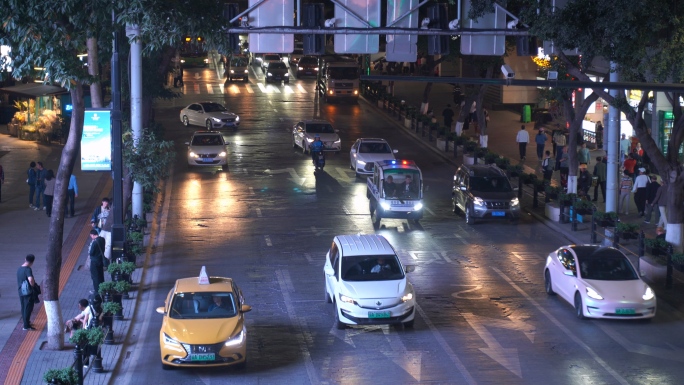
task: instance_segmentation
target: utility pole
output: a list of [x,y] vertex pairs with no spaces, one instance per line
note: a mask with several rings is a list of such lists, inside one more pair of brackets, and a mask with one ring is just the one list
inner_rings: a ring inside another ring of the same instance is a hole
[[[126,34],[130,42],[130,84],[131,106],[131,124],[132,136],[134,147],[137,147],[139,141],[142,136],[142,45],[139,26],[135,25],[126,25]],[[140,183],[134,181],[132,196],[132,211],[133,217],[137,216],[143,219],[143,189]]]
[[[607,167],[606,196],[606,212],[618,212],[617,202],[619,181],[620,177],[619,173],[620,165],[619,145],[620,127],[620,111],[611,104],[609,107],[609,120],[607,130],[607,141],[606,145]],[[611,61],[610,83],[619,82],[619,77],[616,64]],[[609,92],[612,97],[617,98],[619,93],[617,89],[610,88]]]
[[123,214],[124,210],[123,199],[123,173],[122,150],[122,121],[121,98],[121,85],[119,55],[119,33],[116,26],[116,19],[114,11],[112,11],[112,21],[114,25],[113,40],[113,48],[111,62],[111,88],[112,92],[111,109],[112,141],[112,166],[113,188],[113,205],[112,209],[113,213],[112,244],[112,259],[113,261],[124,256],[125,233],[123,223]]

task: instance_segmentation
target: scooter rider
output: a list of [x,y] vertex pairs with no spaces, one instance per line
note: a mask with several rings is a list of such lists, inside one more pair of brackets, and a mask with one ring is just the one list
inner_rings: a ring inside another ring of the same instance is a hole
[[309,146],[313,163],[316,164],[316,158],[318,153],[323,151],[325,147],[323,142],[322,142],[319,134],[315,134],[314,139],[314,140]]

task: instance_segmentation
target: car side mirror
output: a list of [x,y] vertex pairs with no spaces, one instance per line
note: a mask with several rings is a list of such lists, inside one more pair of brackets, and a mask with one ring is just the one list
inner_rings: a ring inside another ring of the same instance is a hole
[[156,307],[156,312],[160,314],[164,315],[166,314],[165,309],[165,307],[158,307],[157,309]]
[[324,270],[325,274],[329,276],[333,276],[335,273],[334,274],[334,269],[330,266],[325,266]]
[[404,267],[405,273],[410,273],[414,271],[416,266],[414,265],[407,265]]
[[466,186],[459,186],[459,187],[461,191],[465,191],[467,190]]
[[513,190],[515,192],[519,191],[519,188],[518,187],[514,187]]
[[252,310],[252,307],[249,305],[242,305],[240,310],[243,314],[244,313],[248,312]]
[[574,272],[570,270],[566,270],[565,272],[564,270],[564,274],[568,276],[575,276],[575,272]]
[[190,144],[190,142],[185,142],[184,144],[189,146]]
[[337,129],[334,130],[335,133],[339,133],[339,130]]
[[398,152],[398,150],[397,149],[393,149],[392,153],[393,152],[395,154],[399,153]]

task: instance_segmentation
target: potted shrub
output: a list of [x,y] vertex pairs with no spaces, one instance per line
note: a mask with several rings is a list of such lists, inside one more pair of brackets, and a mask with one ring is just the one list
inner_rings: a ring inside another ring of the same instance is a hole
[[666,253],[668,244],[666,240],[658,238],[645,238],[644,242],[646,249],[652,256],[656,257]]
[[475,141],[468,140],[464,143],[463,148],[464,146],[464,152],[468,154],[474,154],[476,149],[477,149],[478,145]]
[[516,165],[509,165],[507,168],[507,173],[509,177],[518,177],[522,176],[523,172],[523,166],[519,164],[514,164]]
[[616,223],[618,218],[617,213],[613,212],[604,212],[598,211],[594,213],[594,218],[601,227],[614,227]]
[[627,223],[623,222],[618,222],[616,228],[616,234],[622,239],[636,239],[638,235],[639,228],[638,224]]
[[576,194],[572,193],[567,194],[569,193],[560,192],[558,197],[558,201],[563,203],[564,206],[570,206],[572,203],[573,198],[576,197]]
[[677,266],[678,270],[683,271],[684,271],[684,253],[677,253],[679,252],[672,254],[672,261],[675,266]]
[[112,281],[120,281],[122,280],[129,281],[131,273],[137,268],[133,262],[122,262],[120,263],[111,263],[107,269],[109,273],[110,273],[112,277]]
[[526,173],[522,172],[520,175],[523,184],[532,184],[536,178],[536,175],[531,173]]
[[577,214],[584,215],[588,215],[592,214],[594,205],[591,201],[582,199],[580,200],[576,200],[574,204],[574,210],[575,210]]
[[111,301],[109,302],[104,302],[102,305],[102,326],[106,328],[107,331],[104,339],[104,343],[108,345],[114,344],[113,329],[113,321],[116,314],[122,314],[122,308],[121,304]]
[[51,369],[46,372],[43,376],[43,380],[48,384],[69,385],[74,385],[78,384],[78,377],[75,369],[71,367],[60,369]]
[[144,250],[143,241],[145,235],[141,232],[129,232],[127,236],[127,241],[128,251],[135,256],[143,255]]
[[510,165],[510,161],[508,158],[502,157],[498,157],[495,159],[495,163],[497,166],[498,167],[503,170],[507,170]]
[[545,188],[545,193],[547,198],[550,199],[557,199],[561,189],[557,186],[546,185]]
[[485,164],[495,164],[497,159],[499,158],[499,155],[495,153],[488,151],[487,151],[484,156]]
[[468,138],[463,136],[456,136],[454,133],[454,145],[457,146],[464,146],[467,141],[468,143]]

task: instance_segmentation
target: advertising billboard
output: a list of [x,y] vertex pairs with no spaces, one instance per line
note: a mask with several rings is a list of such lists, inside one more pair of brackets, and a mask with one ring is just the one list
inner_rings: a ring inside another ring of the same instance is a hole
[[111,171],[112,167],[111,162],[111,111],[107,109],[85,109],[83,131],[81,143],[81,167],[82,171]]

